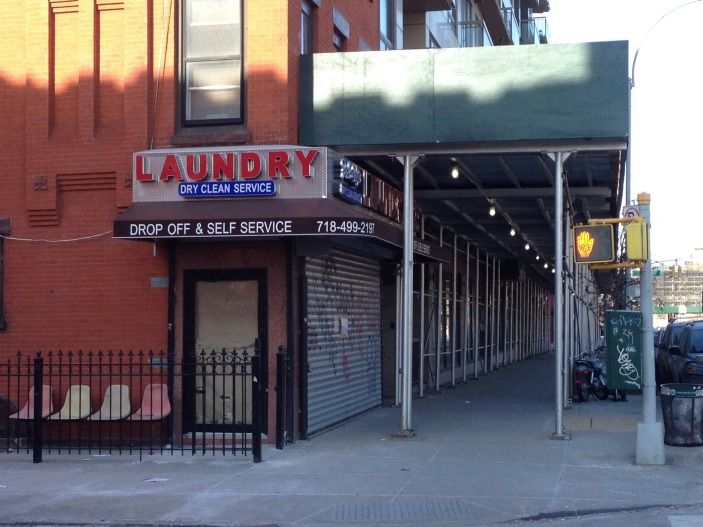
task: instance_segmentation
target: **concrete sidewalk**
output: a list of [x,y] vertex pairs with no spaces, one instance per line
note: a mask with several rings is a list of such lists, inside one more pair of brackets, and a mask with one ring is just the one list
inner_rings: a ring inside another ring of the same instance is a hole
[[642,400],[631,395],[626,402],[590,401],[564,411],[564,419],[573,437],[568,441],[549,439],[554,429],[554,355],[548,354],[499,370],[485,377],[414,400],[413,421],[417,436],[403,439],[393,437],[400,424],[399,408],[379,408],[329,432],[278,451],[266,445],[262,463],[254,464],[250,458],[213,456],[148,456],[141,462],[130,456],[45,455],[43,464],[32,464],[30,454],[0,454],[0,525],[34,524],[135,525],[256,525],[353,527],[359,525],[466,526],[504,523],[538,525],[562,519],[562,524],[595,525],[606,517],[609,525],[675,526],[702,526],[703,447],[666,447],[666,466],[635,466],[636,423],[640,420]]

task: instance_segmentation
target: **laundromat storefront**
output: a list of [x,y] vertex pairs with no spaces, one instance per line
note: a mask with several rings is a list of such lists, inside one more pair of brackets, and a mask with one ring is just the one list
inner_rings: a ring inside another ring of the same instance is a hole
[[[273,147],[248,147],[152,150],[133,154],[133,204],[114,221],[114,238],[152,241],[169,251],[169,326],[173,333],[168,346],[175,357],[197,357],[204,349],[248,349],[261,356],[265,388],[265,430],[273,438],[276,418],[284,420],[287,437],[310,435],[382,403],[382,296],[383,266],[400,260],[402,243],[402,193],[328,149],[277,145]],[[221,410],[198,404],[195,392],[204,388],[173,379],[178,431],[236,429],[236,415],[250,416],[250,401],[231,401]],[[273,387],[276,381],[276,356],[282,349],[288,357],[285,408],[277,408]],[[415,241],[416,260],[448,260],[449,253],[431,241]],[[225,391],[227,386],[212,386],[205,389]]]

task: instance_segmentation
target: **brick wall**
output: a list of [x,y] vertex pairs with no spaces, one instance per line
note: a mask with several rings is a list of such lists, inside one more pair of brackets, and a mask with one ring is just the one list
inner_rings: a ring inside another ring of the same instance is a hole
[[[0,143],[4,155],[0,168],[0,217],[11,217],[13,238],[4,243],[4,309],[8,327],[0,333],[0,357],[18,350],[49,349],[166,349],[167,289],[151,287],[151,278],[168,275],[167,246],[111,239],[112,220],[131,203],[131,153],[144,149],[172,146],[176,130],[177,88],[175,80],[178,32],[176,3],[127,0],[9,0],[0,2],[0,14],[6,34],[12,35],[0,48]],[[246,123],[252,144],[297,143],[299,62],[300,0],[245,0]],[[370,46],[378,48],[378,0],[322,0],[316,14],[316,51],[332,51],[332,11],[335,5],[350,23],[349,50],[356,50],[360,36]],[[217,132],[206,136],[217,140]]]

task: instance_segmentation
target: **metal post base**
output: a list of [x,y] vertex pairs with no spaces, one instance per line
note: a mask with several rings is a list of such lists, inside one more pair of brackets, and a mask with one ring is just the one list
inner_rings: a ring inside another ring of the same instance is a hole
[[402,430],[392,435],[393,438],[397,438],[402,439],[415,437],[415,435],[416,435],[414,430]]
[[571,434],[567,432],[557,433],[556,432],[551,434],[550,438],[553,440],[571,440]]
[[665,464],[664,440],[664,428],[661,422],[653,423],[638,423],[637,428],[636,455],[635,460],[636,464],[656,465],[661,465]]

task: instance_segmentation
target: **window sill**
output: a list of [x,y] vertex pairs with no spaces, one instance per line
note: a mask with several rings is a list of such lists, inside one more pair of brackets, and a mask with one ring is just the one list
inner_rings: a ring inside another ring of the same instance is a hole
[[243,126],[216,127],[181,128],[177,133],[172,136],[171,143],[174,147],[195,147],[229,145],[246,144],[251,140],[251,134],[248,128]]

